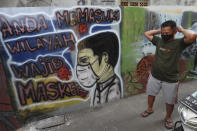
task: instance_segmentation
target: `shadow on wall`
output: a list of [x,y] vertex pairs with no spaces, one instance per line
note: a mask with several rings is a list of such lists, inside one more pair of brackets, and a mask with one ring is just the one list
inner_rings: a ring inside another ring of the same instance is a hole
[[9,85],[7,84],[8,82],[7,77],[6,79],[5,69],[3,65],[3,62],[1,56],[0,58],[0,130],[3,131],[11,131],[16,129],[20,127],[21,127],[21,125],[18,121],[17,119],[17,115],[11,103],[10,94],[8,94],[8,89]]

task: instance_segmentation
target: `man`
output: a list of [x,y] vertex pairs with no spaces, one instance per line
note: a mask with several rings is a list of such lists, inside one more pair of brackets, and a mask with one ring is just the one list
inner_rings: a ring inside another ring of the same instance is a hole
[[120,99],[122,96],[122,90],[120,78],[118,77],[114,71],[114,69],[118,61],[119,55],[119,41],[115,33],[111,32],[102,32],[104,33],[99,33],[91,36],[79,42],[78,47],[77,63],[76,72],[79,82],[82,86],[88,88],[93,88],[95,84],[96,86],[92,99],[94,101],[92,102],[93,106],[111,101],[116,99]]
[[[166,104],[166,115],[164,121],[165,119],[165,126],[168,130],[173,128],[173,122],[171,118],[171,114],[172,114],[174,107],[175,102],[176,104],[178,85],[178,63],[181,53],[187,46],[195,41],[196,37],[195,33],[192,31],[184,29],[180,26],[176,26],[176,22],[170,20],[165,22],[161,24],[161,30],[152,30],[145,32],[145,35],[148,39],[150,41],[156,46],[155,58],[147,85],[148,103],[148,109],[145,111],[141,113],[142,117],[146,117],[153,113],[153,105],[155,100],[155,96],[159,93],[160,89],[162,89],[163,95],[164,100]],[[177,31],[183,33],[184,37],[182,38],[176,39],[174,38]],[[161,38],[154,35],[162,33],[161,34]]]

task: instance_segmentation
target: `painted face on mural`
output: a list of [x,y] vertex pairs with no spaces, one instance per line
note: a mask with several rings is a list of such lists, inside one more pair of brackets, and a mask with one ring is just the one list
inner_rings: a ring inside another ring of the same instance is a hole
[[110,66],[109,65],[107,62],[108,61],[108,57],[107,53],[104,52],[102,58],[101,57],[101,62],[99,62],[99,56],[95,55],[94,54],[93,50],[89,48],[87,48],[80,50],[78,53],[78,57],[77,61],[78,61],[77,69],[76,69],[79,82],[84,86],[86,87],[90,87],[92,86],[98,81],[103,78],[104,74],[106,73]]
[[114,72],[114,68],[118,60],[119,54],[119,42],[117,37],[115,33],[109,32],[104,32],[102,33],[96,34],[87,38],[83,40],[78,43],[78,50],[77,61],[76,72],[79,82],[85,87],[91,87],[96,83],[103,83],[110,79],[115,73]]
[[80,84],[84,87],[89,88],[95,87],[96,88],[92,88],[95,90],[91,102],[93,106],[95,106],[102,103],[108,102],[115,99],[120,99],[122,95],[121,93],[122,91],[120,78],[115,73],[114,69],[118,61],[119,55],[119,41],[117,36],[114,32],[101,32],[88,37],[80,41],[77,46],[78,50],[77,58],[76,73],[78,79]]

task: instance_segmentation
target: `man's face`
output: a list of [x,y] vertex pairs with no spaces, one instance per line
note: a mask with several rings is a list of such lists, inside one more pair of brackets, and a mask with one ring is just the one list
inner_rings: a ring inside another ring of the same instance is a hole
[[161,30],[161,34],[164,35],[173,35],[171,34],[175,35],[176,33],[176,31],[169,26],[165,26],[167,27],[162,27]]
[[97,55],[94,55],[94,54],[93,50],[89,48],[84,48],[86,49],[83,49],[78,52],[78,56],[77,59],[78,65],[84,65],[82,66],[88,65],[90,64],[94,72],[97,76],[101,76],[100,75],[103,71],[107,63],[106,63],[102,57],[101,62],[99,65],[99,60]]
[[165,26],[167,27],[162,27],[161,30],[161,35],[162,39],[166,42],[168,42],[174,39],[174,35],[176,34],[176,30],[171,28],[170,26]]

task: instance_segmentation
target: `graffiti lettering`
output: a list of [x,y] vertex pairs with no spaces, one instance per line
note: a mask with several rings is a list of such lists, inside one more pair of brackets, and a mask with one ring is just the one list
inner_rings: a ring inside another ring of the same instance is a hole
[[[28,51],[30,52],[34,52],[34,51],[47,48],[49,50],[47,51],[56,50],[59,48],[63,48],[68,47],[72,48],[74,47],[75,39],[73,34],[72,33],[68,33],[71,35],[63,34],[57,35],[59,34],[44,36],[46,37],[40,37],[32,38],[35,40],[30,39],[24,39],[16,41],[8,42],[5,43],[6,46],[8,50],[11,54],[14,54]],[[35,41],[35,44],[34,42]]]
[[59,28],[62,28],[63,25],[68,26],[74,26],[82,22],[83,23],[92,23],[96,22],[98,24],[104,22],[109,22],[118,21],[120,18],[120,11],[118,10],[114,10],[110,9],[106,11],[102,11],[101,9],[95,9],[97,10],[90,8],[92,9],[85,8],[82,12],[82,9],[81,8],[77,8],[76,11],[70,11],[70,12],[67,10],[63,10],[62,13],[59,11],[56,12],[56,16],[57,22]]
[[73,82],[69,83],[53,82],[43,83],[45,82],[32,83],[34,82],[30,80],[26,85],[18,81],[17,83],[16,81],[16,86],[18,93],[21,105],[26,105],[28,99],[31,99],[32,103],[35,103],[43,101],[52,100],[62,99],[65,97],[69,97],[78,96],[83,98],[87,97],[88,93],[88,91],[83,90],[78,84]]
[[9,36],[18,35],[16,36],[21,35],[26,33],[30,33],[35,31],[39,32],[42,29],[47,30],[48,28],[45,18],[43,15],[40,15],[36,17],[25,16],[16,20],[8,21],[5,17],[1,15],[0,18],[0,22],[1,26],[0,28],[3,35],[3,38],[7,38]]
[[[95,95],[93,87],[94,85],[98,84],[99,89],[102,87],[101,83],[95,83],[87,90],[86,86],[79,84],[79,80],[76,76],[77,61],[79,52],[78,43],[86,38],[92,38],[93,34],[96,37],[88,44],[84,44],[81,48],[92,50],[88,46],[89,44],[95,48],[92,57],[99,57],[99,59],[108,59],[110,61],[100,64],[96,75],[103,74],[99,81],[105,81],[107,84],[112,79],[111,76],[114,76],[113,80],[116,84],[117,90],[115,95],[110,91],[107,99],[103,97],[98,101],[106,102],[111,101],[114,96],[120,99],[123,95],[122,90],[122,81],[119,75],[119,71],[114,67],[119,66],[119,56],[120,52],[119,34],[116,30],[121,20],[121,11],[119,7],[105,8],[94,7],[90,6],[84,7],[77,6],[79,7],[63,8],[58,8],[50,9],[50,12],[40,9],[39,12],[31,10],[26,12],[16,13],[15,16],[11,16],[4,11],[0,13],[0,30],[2,37],[1,44],[3,48],[2,55],[7,57],[2,60],[7,67],[5,71],[9,74],[9,80],[13,89],[12,95],[16,97],[17,107],[20,110],[24,110],[29,109],[33,111],[37,110],[34,106],[43,107],[42,103],[47,105],[51,104],[64,103],[59,106],[64,106],[68,104],[72,104],[76,102],[83,102],[89,99],[95,106],[96,100],[93,102]],[[107,56],[99,56],[104,52]],[[89,52],[85,52],[84,54],[90,56]],[[103,51],[100,47],[105,47]],[[102,67],[106,67],[106,69],[101,69]],[[108,71],[113,71],[113,74],[112,74]],[[82,81],[85,76],[83,74]],[[89,76],[88,72],[85,73]],[[104,32],[107,32],[105,36]],[[109,78],[104,77],[109,76]]]
[[13,64],[12,63],[11,68],[16,78],[29,78],[34,77],[40,75],[44,77],[46,77],[57,72],[58,70],[66,65],[63,60],[57,57],[51,57],[53,58],[46,57],[44,58],[39,58],[39,59],[38,63],[33,62],[29,62],[21,66],[17,66]]
[[76,10],[78,13],[78,22],[80,23],[81,22],[81,18],[85,18],[85,21],[88,21],[88,8],[85,8],[83,12],[82,12],[81,8],[77,8]]

